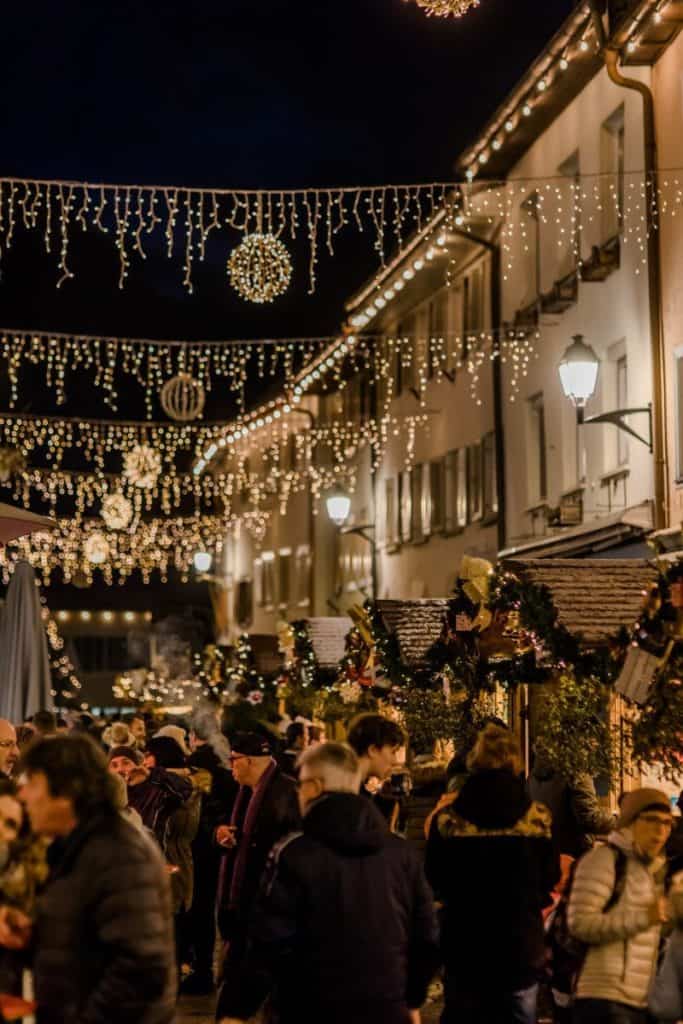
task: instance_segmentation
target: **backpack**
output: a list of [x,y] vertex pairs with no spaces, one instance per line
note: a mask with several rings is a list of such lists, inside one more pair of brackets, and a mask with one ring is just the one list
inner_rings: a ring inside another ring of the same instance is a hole
[[[567,886],[548,924],[547,933],[553,960],[553,972],[559,973],[575,982],[580,972],[590,946],[574,936],[569,929],[568,910],[578,860],[572,866]],[[615,855],[615,877],[613,890],[603,909],[604,914],[616,905],[624,891],[626,879],[627,856],[622,850],[611,844],[607,844]]]

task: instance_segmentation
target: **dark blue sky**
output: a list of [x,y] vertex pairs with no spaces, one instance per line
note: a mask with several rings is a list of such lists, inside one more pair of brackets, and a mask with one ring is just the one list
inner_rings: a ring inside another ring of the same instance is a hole
[[[0,173],[26,176],[201,186],[269,187],[393,183],[450,178],[455,158],[570,11],[573,0],[482,0],[481,7],[460,21],[429,19],[409,0],[212,0],[114,3],[42,0],[31,4],[12,4],[3,9],[0,132]],[[4,261],[0,283],[0,321],[3,325],[153,336],[223,337],[327,333],[339,324],[342,301],[374,267],[365,248],[357,260],[350,252],[322,269],[319,295],[309,300],[303,282],[272,310],[248,309],[229,293],[223,266],[204,268],[194,297],[185,297],[176,285],[175,268],[152,261],[122,295],[115,287],[115,258],[92,245],[74,256],[78,277],[56,293],[54,264],[27,238]]]

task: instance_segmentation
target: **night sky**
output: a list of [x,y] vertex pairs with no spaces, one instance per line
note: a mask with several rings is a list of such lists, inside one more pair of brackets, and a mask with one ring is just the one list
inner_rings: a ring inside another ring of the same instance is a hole
[[[572,0],[486,0],[463,20],[428,19],[413,3],[402,0],[214,0],[99,3],[43,0],[30,4],[12,4],[3,11],[2,110],[0,114],[0,174],[128,183],[259,188],[394,183],[452,179],[455,159],[572,9]],[[194,296],[183,294],[177,267],[155,258],[133,273],[123,294],[116,288],[116,257],[108,243],[87,236],[71,257],[77,277],[57,293],[54,259],[44,255],[37,238],[19,237],[0,269],[0,326],[149,337],[226,338],[328,334],[340,326],[343,301],[376,267],[368,245],[344,248],[339,259],[321,266],[319,292],[309,299],[302,269],[287,297],[268,309],[245,306],[228,287],[223,260],[201,267]]]

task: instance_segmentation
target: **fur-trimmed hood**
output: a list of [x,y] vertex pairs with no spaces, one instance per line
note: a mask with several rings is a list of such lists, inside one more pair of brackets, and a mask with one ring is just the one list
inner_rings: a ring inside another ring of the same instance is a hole
[[515,835],[550,839],[551,835],[552,815],[546,806],[529,799],[523,780],[508,771],[493,770],[472,774],[465,782],[456,800],[439,814],[437,821],[440,834],[444,838],[484,835],[488,836]]

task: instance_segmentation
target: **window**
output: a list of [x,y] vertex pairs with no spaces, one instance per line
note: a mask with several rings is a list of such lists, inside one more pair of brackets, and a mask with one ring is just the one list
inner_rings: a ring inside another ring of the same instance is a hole
[[275,556],[273,552],[264,552],[261,557],[255,561],[255,575],[258,583],[257,598],[259,606],[263,608],[271,608],[274,604],[274,564]]
[[539,194],[535,190],[524,201],[520,207],[520,222],[521,264],[524,276],[522,284],[523,291],[520,308],[526,308],[536,301],[540,293],[540,235]]
[[624,146],[625,142],[624,117],[624,108],[623,104],[602,124],[600,141],[601,179],[601,226],[603,243],[620,234],[622,230],[625,192],[624,184],[625,168]]
[[483,514],[485,519],[493,518],[497,513],[498,507],[496,464],[495,433],[491,432],[484,437],[482,442],[483,480]]
[[252,624],[253,618],[253,584],[251,580],[247,579],[243,579],[238,582],[235,592],[235,601],[234,606],[235,620],[238,627],[242,629],[247,628]]
[[308,545],[300,545],[296,551],[296,603],[300,606],[307,606],[310,602],[310,579],[311,563],[310,550]]
[[[615,364],[616,382],[616,409],[624,409],[628,408],[628,377],[627,356],[624,355],[617,359]],[[619,466],[623,466],[627,464],[629,460],[629,451],[628,436],[623,430],[617,430],[617,461]]]
[[447,319],[449,295],[447,290],[442,290],[431,302],[429,308],[429,326],[428,330],[429,338],[427,369],[429,379],[433,378],[440,368],[445,368],[445,359],[447,351]]
[[428,480],[427,492],[429,501],[425,502],[423,495],[423,513],[424,533],[435,534],[443,531],[445,524],[444,511],[444,492],[445,462],[442,458],[425,465],[425,470]]
[[424,469],[423,464],[417,464],[411,469],[411,541],[418,543],[424,539],[423,526],[423,510],[422,506],[423,494],[423,475]]
[[467,448],[467,482],[468,504],[468,519],[470,523],[481,519],[483,514],[482,489],[482,447],[480,443]]
[[558,173],[564,180],[561,187],[566,196],[572,219],[570,230],[566,232],[566,241],[557,239],[560,244],[560,261],[558,269],[558,278],[562,279],[575,272],[581,253],[581,236],[582,232],[581,199],[580,155],[577,149],[559,166]]
[[400,539],[400,528],[398,510],[397,493],[397,479],[388,477],[385,481],[385,533],[387,546],[391,548],[397,545]]
[[528,485],[530,504],[547,498],[547,478],[546,439],[544,401],[542,393],[530,398],[528,405],[528,416],[529,434]]
[[409,542],[411,538],[412,514],[412,497],[411,474],[410,470],[406,470],[401,473],[400,480],[400,538],[402,542]]
[[448,453],[445,460],[444,500],[445,514],[445,530],[450,533],[462,530],[467,524],[467,468],[466,449],[459,449]]
[[291,600],[291,570],[292,554],[291,549],[288,548],[279,550],[278,561],[278,603],[280,608],[285,609],[289,604]]

